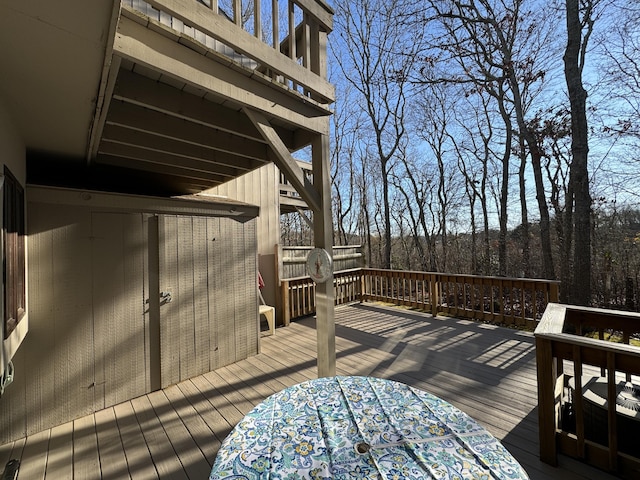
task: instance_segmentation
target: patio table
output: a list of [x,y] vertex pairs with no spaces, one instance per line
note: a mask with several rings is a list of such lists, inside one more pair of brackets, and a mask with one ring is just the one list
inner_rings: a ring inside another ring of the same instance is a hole
[[331,377],[307,381],[272,395],[245,416],[222,443],[211,472],[210,479],[381,479],[528,479],[527,474],[501,443],[465,413],[435,396],[402,383],[371,377]]

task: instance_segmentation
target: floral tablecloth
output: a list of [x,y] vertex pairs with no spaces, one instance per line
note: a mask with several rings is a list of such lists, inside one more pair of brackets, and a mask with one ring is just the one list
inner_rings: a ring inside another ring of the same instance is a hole
[[463,412],[435,396],[401,383],[370,377],[332,377],[308,381],[286,389],[271,396],[245,416],[223,442],[212,469],[210,479],[431,479],[528,479],[527,474],[501,443]]

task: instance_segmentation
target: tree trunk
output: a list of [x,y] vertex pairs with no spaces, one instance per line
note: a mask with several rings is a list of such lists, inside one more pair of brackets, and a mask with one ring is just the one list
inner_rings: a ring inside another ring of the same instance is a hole
[[505,142],[502,160],[502,176],[500,197],[499,226],[499,242],[498,249],[499,267],[498,274],[503,277],[507,275],[507,240],[508,218],[509,169],[510,163],[512,144],[512,123],[510,114],[506,109],[503,85],[499,85],[499,94],[497,97],[499,110],[505,125]]
[[525,179],[526,167],[526,158],[524,141],[520,137],[520,161],[519,178],[520,194],[522,238],[522,256],[521,260],[522,274],[524,278],[531,278],[530,248],[530,233],[528,217],[526,194],[526,183]]
[[384,247],[383,268],[387,269],[391,269],[391,251],[392,247],[391,240],[392,242],[390,214],[389,195],[389,186],[386,162],[381,165],[383,173],[382,179],[383,183],[383,194],[384,226]]
[[591,202],[587,164],[588,154],[588,127],[586,113],[586,99],[587,95],[582,83],[582,74],[581,57],[586,46],[582,42],[582,28],[579,9],[580,0],[566,0],[567,36],[568,40],[564,57],[565,75],[569,96],[571,110],[572,152],[572,160],[570,172],[570,182],[573,188],[575,202],[574,219],[574,253],[572,289],[570,299],[572,303],[579,305],[590,305],[591,301]]

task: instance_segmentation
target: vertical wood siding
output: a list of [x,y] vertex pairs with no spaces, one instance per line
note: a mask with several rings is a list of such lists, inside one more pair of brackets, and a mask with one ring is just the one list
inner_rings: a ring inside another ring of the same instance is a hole
[[105,212],[89,208],[37,202],[29,204],[29,242],[30,332],[15,357],[16,379],[0,400],[0,444],[43,430],[151,391],[151,340],[150,331],[149,268],[158,268],[160,291],[171,292],[172,302],[160,302],[160,383],[164,387],[258,353],[258,327],[256,269],[256,220],[182,215],[159,215],[157,251],[150,251],[149,230],[151,214],[125,211]]
[[147,250],[143,218],[141,214],[105,213],[92,213],[92,242],[93,319],[95,344],[95,378],[94,383],[95,409],[100,409],[149,392],[149,360],[146,342],[144,275],[144,267]]
[[161,306],[161,343],[162,385],[164,387],[234,362],[257,353],[258,348],[255,219],[243,222],[230,218],[206,218],[164,215],[160,222],[160,275],[162,291],[171,292],[172,301]]
[[268,164],[211,190],[213,194],[222,195],[243,202],[260,206],[260,212],[254,228],[258,240],[256,248],[260,258],[258,267],[266,284],[262,291],[263,296],[267,304],[278,305],[279,284],[276,266],[275,246],[280,242],[280,217],[279,188],[280,176],[277,167],[273,164]]

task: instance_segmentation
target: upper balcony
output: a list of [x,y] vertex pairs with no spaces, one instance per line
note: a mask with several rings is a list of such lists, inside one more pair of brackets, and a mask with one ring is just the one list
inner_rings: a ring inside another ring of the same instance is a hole
[[[292,184],[288,181],[286,175],[280,171],[279,192],[280,214],[287,214],[302,210],[307,210],[310,208]],[[310,183],[313,177],[311,166],[308,162],[298,160],[297,163]]]
[[46,10],[35,0],[27,0],[3,13],[0,40],[13,47],[0,51],[6,73],[0,81],[0,91],[18,124],[26,143],[30,183],[158,194],[192,193],[216,186],[275,160],[273,144],[256,124],[256,118],[272,127],[282,151],[293,152],[309,145],[316,136],[328,134],[334,88],[327,80],[326,46],[334,12],[323,0],[114,0],[94,9],[77,0]]
[[274,0],[270,2],[231,0],[122,0],[122,16],[141,23],[148,28],[159,31],[182,44],[206,56],[224,64],[231,61],[252,77],[267,83],[275,83],[291,92],[297,92],[309,102],[323,109],[334,100],[333,88],[326,80],[326,36],[332,27],[332,9],[322,0]]

